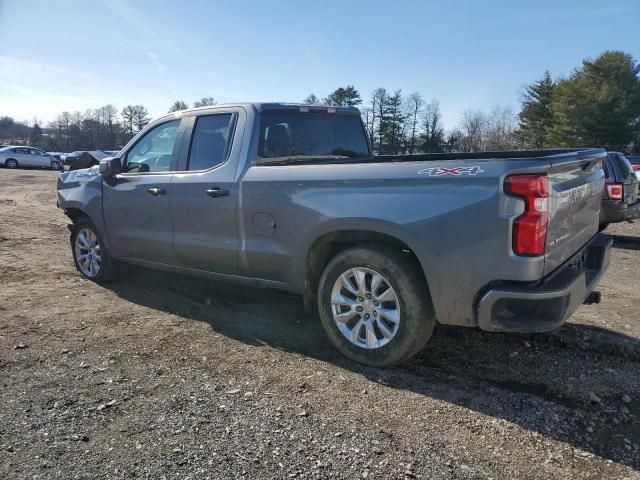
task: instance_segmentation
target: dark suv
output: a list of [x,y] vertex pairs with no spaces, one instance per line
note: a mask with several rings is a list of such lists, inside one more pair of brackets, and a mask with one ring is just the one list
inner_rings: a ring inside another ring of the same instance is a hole
[[638,180],[632,167],[629,161],[622,153],[616,152],[608,152],[604,162],[604,168],[606,180],[605,189],[603,193],[600,215],[600,229],[602,230],[612,223],[625,221],[629,221],[640,218],[640,201],[638,198]]

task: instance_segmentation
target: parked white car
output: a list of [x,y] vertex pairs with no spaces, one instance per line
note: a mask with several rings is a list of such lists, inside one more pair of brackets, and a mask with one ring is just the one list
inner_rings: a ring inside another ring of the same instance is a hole
[[54,170],[60,170],[62,166],[62,162],[54,156],[34,147],[16,146],[8,146],[0,149],[0,164],[8,168],[13,169],[21,167],[31,167],[50,168]]

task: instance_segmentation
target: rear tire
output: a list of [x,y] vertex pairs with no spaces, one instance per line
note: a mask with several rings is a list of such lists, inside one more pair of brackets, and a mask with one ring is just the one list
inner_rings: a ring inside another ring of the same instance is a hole
[[10,169],[14,169],[18,168],[19,164],[18,164],[17,160],[13,159],[7,159],[5,162],[5,167]]
[[359,363],[376,367],[385,367],[397,364],[411,358],[423,348],[432,335],[436,322],[425,279],[415,258],[397,249],[381,245],[352,247],[341,252],[332,259],[324,270],[318,289],[318,306],[321,323],[333,344],[342,354]]
[[85,216],[80,216],[74,224],[70,239],[73,257],[76,268],[85,278],[99,283],[115,281],[124,278],[126,271],[123,265],[112,258],[100,235],[94,225],[89,218]]

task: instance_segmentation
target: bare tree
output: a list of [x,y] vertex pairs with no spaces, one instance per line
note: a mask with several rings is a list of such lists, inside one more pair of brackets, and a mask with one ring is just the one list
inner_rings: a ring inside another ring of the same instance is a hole
[[117,109],[113,105],[109,104],[101,107],[105,127],[106,129],[106,140],[109,148],[113,148],[116,146],[117,138],[117,133],[119,126],[117,120]]
[[422,113],[424,105],[424,101],[422,96],[418,92],[414,92],[407,97],[406,102],[407,117],[408,119],[410,132],[409,137],[409,154],[413,154],[415,149],[418,131],[419,119]]
[[463,117],[460,126],[460,128],[464,136],[463,143],[463,150],[466,152],[476,152],[483,151],[484,147],[483,142],[483,136],[487,122],[485,114],[479,110],[468,110],[463,113]]
[[484,148],[490,151],[497,151],[512,150],[517,148],[517,138],[515,133],[517,126],[517,116],[511,107],[497,105],[492,108],[490,113],[486,118]]
[[378,148],[381,153],[383,149],[383,132],[382,132],[384,121],[386,117],[385,111],[388,95],[385,88],[377,88],[372,95],[372,108],[373,114],[372,123],[372,145],[374,142],[376,127],[376,116],[377,118]]
[[442,125],[442,117],[438,101],[434,99],[430,103],[425,106],[423,118],[424,131],[421,137],[424,151],[428,153],[437,153],[442,151],[442,145],[444,142],[444,129]]

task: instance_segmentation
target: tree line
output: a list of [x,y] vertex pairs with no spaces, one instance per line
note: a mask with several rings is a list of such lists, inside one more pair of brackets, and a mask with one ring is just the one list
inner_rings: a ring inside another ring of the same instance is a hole
[[385,87],[374,90],[368,102],[364,103],[358,91],[351,85],[339,88],[322,99],[313,94],[304,99],[304,103],[340,106],[359,106],[371,143],[379,154],[500,151],[505,150],[592,146],[631,153],[640,153],[640,66],[631,55],[620,51],[606,51],[595,59],[586,59],[569,75],[554,80],[547,70],[540,79],[525,87],[521,95],[521,107],[519,113],[507,106],[496,105],[487,111],[477,110],[465,110],[457,125],[447,130],[444,126],[439,102],[434,99],[427,102],[418,91],[404,96],[401,90],[388,91]]
[[72,112],[65,111],[59,114],[46,127],[42,127],[36,118],[32,127],[22,122],[18,122],[7,116],[0,117],[0,142],[14,144],[27,144],[51,151],[100,150],[112,150],[124,145],[150,122],[148,111],[143,105],[128,105],[121,110],[109,104],[99,108],[89,109],[83,112],[78,111]]
[[[15,144],[26,144],[44,149],[48,151],[62,151],[67,152],[81,150],[112,150],[120,148],[149,123],[150,119],[147,108],[142,105],[127,105],[121,110],[109,104],[98,108],[72,112],[65,111],[59,114],[46,126],[42,126],[38,120],[34,119],[32,127],[24,122],[19,122],[8,116],[0,116],[0,143]],[[204,97],[194,102],[194,107],[198,107],[217,104],[213,97]],[[187,104],[182,101],[175,101],[168,111],[171,112],[188,108]]]
[[[594,59],[586,59],[568,75],[554,79],[548,71],[522,90],[519,112],[508,106],[496,105],[486,111],[470,109],[464,112],[455,126],[445,128],[440,105],[436,99],[427,100],[419,91],[406,95],[399,89],[376,88],[366,103],[353,85],[338,88],[322,99],[312,92],[303,103],[359,107],[369,140],[378,154],[403,154],[449,152],[474,152],[559,147],[584,147],[591,146],[640,154],[640,66],[631,55],[620,51],[606,51]],[[120,148],[150,121],[147,109],[142,105],[129,105],[119,110],[111,104],[83,112],[62,112],[44,128],[36,119],[31,126],[0,115],[0,143],[29,144],[48,150],[64,151]],[[193,107],[216,105],[215,98],[205,97],[194,102]],[[186,102],[177,99],[167,110],[173,112],[189,108]]]

